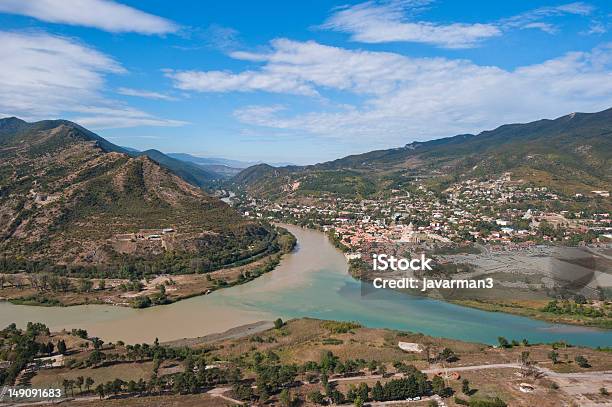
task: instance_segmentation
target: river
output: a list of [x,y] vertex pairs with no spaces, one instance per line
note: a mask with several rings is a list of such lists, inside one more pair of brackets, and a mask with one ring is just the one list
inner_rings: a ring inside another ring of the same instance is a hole
[[376,290],[375,294],[362,297],[360,283],[348,275],[345,257],[330,244],[324,234],[290,225],[283,225],[298,238],[298,246],[294,252],[285,256],[276,269],[246,284],[220,290],[208,295],[196,297],[168,305],[139,310],[115,306],[93,305],[60,308],[13,305],[7,302],[0,303],[0,327],[14,322],[23,327],[27,321],[41,321],[53,330],[77,328],[84,328],[92,335],[112,341],[123,340],[129,343],[153,341],[156,337],[163,341],[200,336],[223,331],[236,326],[280,317],[284,319],[302,317],[352,321],[357,321],[368,327],[384,327],[424,333],[430,335],[493,344],[500,335],[512,340],[526,338],[531,342],[548,342],[564,340],[570,343],[591,346],[612,346],[612,331],[554,324],[501,313],[493,313],[459,306],[436,300],[412,296],[387,290]]

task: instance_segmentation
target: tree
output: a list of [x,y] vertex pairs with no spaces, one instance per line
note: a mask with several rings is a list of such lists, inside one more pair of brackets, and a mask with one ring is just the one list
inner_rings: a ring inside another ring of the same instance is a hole
[[253,395],[253,392],[251,387],[249,386],[243,385],[237,384],[239,385],[235,385],[233,391],[237,398],[244,401],[248,401],[252,399]]
[[580,367],[585,368],[589,368],[590,366],[587,359],[582,355],[579,355],[575,357],[575,361]]
[[137,388],[137,384],[134,380],[130,380],[128,383],[127,387],[127,391],[130,393],[134,393],[135,392]]
[[467,379],[463,379],[462,384],[462,392],[467,395],[469,395],[471,391],[469,385],[469,380]]
[[521,363],[525,366],[531,365],[530,364],[530,359],[529,361],[530,354],[531,353],[527,351],[523,351],[522,353],[521,351]]
[[470,407],[506,407],[507,405],[504,401],[497,397],[496,397],[492,399],[471,399],[469,403]]
[[78,376],[76,379],[76,384],[79,388],[79,393],[82,393],[82,387],[85,381],[83,376]]
[[277,329],[279,329],[283,327],[284,325],[283,319],[279,318],[274,321],[274,327]]
[[362,403],[368,400],[369,396],[370,389],[367,383],[360,383],[357,390],[357,396],[361,399]]
[[93,338],[91,338],[91,340],[93,344],[95,349],[101,349],[101,348],[104,343],[104,341],[99,338],[95,337]]
[[67,350],[66,345],[64,340],[59,340],[58,343],[58,347],[57,345],[58,351],[59,353],[65,355]]
[[280,394],[279,396],[279,400],[282,406],[286,407],[290,407],[293,403],[292,399],[291,394],[288,389],[283,389]]
[[384,377],[386,375],[387,369],[385,364],[383,363],[381,363],[378,369],[378,372]]
[[96,391],[99,396],[100,399],[103,399],[105,395],[105,391],[104,386],[103,384],[98,384],[97,388],[96,386]]
[[262,403],[266,401],[270,398],[270,395],[267,388],[264,386],[263,388],[259,388],[258,386],[258,397],[260,402]]
[[343,404],[345,400],[345,397],[343,393],[335,389],[334,389],[330,392],[329,396],[335,405],[336,404]]
[[94,381],[91,377],[87,377],[85,380],[85,386],[87,391],[89,392],[90,388],[94,383]]
[[89,292],[92,290],[93,286],[93,282],[89,279],[82,278],[79,282],[79,291],[84,292]]
[[576,304],[586,304],[587,302],[587,301],[584,295],[580,294],[578,294],[574,296],[574,300]]
[[501,348],[506,348],[510,347],[510,345],[507,339],[503,337],[499,336],[501,337],[498,337],[498,341],[500,349]]
[[557,364],[558,363],[558,359],[559,353],[553,350],[548,353],[549,360],[550,358],[553,364]]
[[444,381],[444,379],[440,376],[437,375],[433,377],[432,382],[432,392],[441,396],[444,397],[448,394]]
[[351,384],[347,392],[346,397],[349,402],[353,402],[357,396],[357,394],[355,386],[352,384]]
[[355,407],[362,407],[364,403],[360,396],[357,396],[354,400],[353,404],[354,404]]
[[64,394],[67,395],[68,393],[69,383],[68,379],[63,379],[62,384],[63,389],[64,387]]
[[440,353],[438,356],[439,360],[443,360],[448,362],[452,362],[458,360],[453,350],[449,348],[444,348]]
[[384,391],[380,381],[377,381],[373,388],[372,389],[371,393],[373,401],[383,401],[384,399]]

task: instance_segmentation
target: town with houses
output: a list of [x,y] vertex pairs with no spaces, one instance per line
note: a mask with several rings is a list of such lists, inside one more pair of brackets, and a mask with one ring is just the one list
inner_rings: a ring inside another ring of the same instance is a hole
[[[551,298],[582,295],[592,299],[592,305],[599,307],[604,305],[597,300],[611,284],[607,274],[601,268],[606,268],[609,261],[607,254],[612,246],[612,227],[609,210],[609,193],[605,191],[563,196],[544,187],[537,187],[512,178],[512,174],[506,173],[496,179],[480,180],[469,179],[455,184],[438,194],[421,182],[409,191],[391,190],[389,196],[378,199],[354,199],[330,196],[304,197],[297,196],[277,202],[238,194],[232,202],[245,216],[300,225],[325,231],[336,246],[343,251],[349,265],[349,272],[362,280],[372,281],[383,274],[374,270],[372,256],[382,253],[390,256],[415,258],[425,253],[434,259],[436,267],[427,277],[462,279],[494,277],[497,291],[464,293],[464,297],[489,302],[500,296],[512,302],[517,298],[544,301]],[[422,278],[427,274],[412,272],[411,276]],[[581,280],[578,288],[573,287],[575,280]]]
[[527,186],[520,181],[513,181],[509,172],[498,178],[484,181],[466,180],[455,184],[438,195],[422,184],[411,192],[392,190],[390,196],[382,199],[355,199],[326,196],[304,200],[297,198],[276,202],[246,196],[236,202],[246,216],[303,225],[333,232],[340,243],[346,248],[347,256],[360,257],[363,251],[373,243],[380,244],[401,243],[445,246],[479,243],[486,245],[493,250],[514,250],[549,243],[571,246],[597,245],[604,246],[612,243],[612,224],[609,211],[601,210],[573,209],[587,206],[574,204],[593,200],[600,200],[607,203],[599,206],[606,208],[609,203],[609,191],[593,191],[588,196],[577,194],[570,198],[562,197],[545,187]]

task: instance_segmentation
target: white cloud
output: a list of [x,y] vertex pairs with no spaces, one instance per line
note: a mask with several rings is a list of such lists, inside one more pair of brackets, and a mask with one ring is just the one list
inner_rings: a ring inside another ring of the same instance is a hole
[[338,10],[320,27],[351,34],[351,39],[358,42],[373,43],[403,41],[424,43],[431,44],[447,48],[467,48],[475,46],[484,39],[501,35],[500,29],[492,24],[467,24],[461,23],[439,24],[423,21],[415,22],[406,20],[406,8],[414,6],[414,2],[396,1],[381,3],[370,1]]
[[320,44],[314,41],[300,42],[283,39],[277,39],[271,42],[271,51],[267,53],[254,53],[236,52],[229,55],[237,59],[266,62],[260,70],[249,70],[238,73],[223,71],[168,71],[167,75],[174,80],[175,85],[178,89],[205,92],[262,91],[313,96],[319,95],[318,87],[325,89],[335,89],[362,94],[386,94],[396,88],[400,83],[413,81],[420,70],[429,70],[433,72],[439,72],[467,62],[459,60],[455,61],[437,58],[411,59],[395,53],[350,50]]
[[284,76],[273,72],[265,72],[245,71],[238,74],[222,71],[174,71],[168,70],[165,75],[172,79],[176,88],[183,90],[188,90],[204,92],[252,91],[260,90],[279,93],[288,93],[306,95],[313,95],[316,93],[310,87],[298,82],[293,78]]
[[581,34],[592,35],[601,35],[607,33],[610,23],[605,24],[599,21],[592,21],[589,26],[589,28],[586,32],[582,32]]
[[579,2],[576,2],[549,8],[547,9],[555,11],[579,15],[587,15],[591,14],[594,9],[591,5],[585,3]]
[[139,97],[148,99],[161,100],[171,101],[178,100],[175,97],[161,93],[157,92],[137,89],[121,87],[117,89],[117,93],[124,95],[129,96]]
[[532,23],[527,23],[520,27],[522,29],[538,29],[544,32],[551,34],[555,34],[559,32],[559,29],[555,26],[549,23],[539,22],[530,22]]
[[120,128],[144,126],[167,127],[178,127],[187,124],[187,122],[175,120],[164,119],[158,118],[137,109],[119,105],[116,107],[81,107],[73,120],[85,127],[92,129],[101,129]]
[[561,16],[569,14],[583,16],[589,15],[593,12],[594,8],[587,4],[580,2],[576,2],[557,6],[542,7],[519,14],[499,21],[499,25],[504,29],[519,28],[535,28],[540,29],[545,32],[553,34],[560,30],[550,23],[541,22],[541,20],[551,17]]
[[545,18],[569,14],[586,16],[593,11],[593,6],[578,2],[558,6],[538,8],[515,16],[497,21],[484,23],[449,23],[443,24],[424,21],[415,21],[414,14],[431,1],[392,0],[384,2],[372,0],[336,10],[320,28],[342,32],[350,34],[353,41],[368,43],[401,42],[412,42],[429,44],[445,48],[470,48],[480,45],[484,40],[502,35],[504,31],[515,28],[526,28],[539,29],[552,35],[559,30],[550,23],[540,21]]
[[[588,52],[574,52],[537,64],[506,70],[498,67],[477,65],[467,60],[439,58],[411,58],[393,53],[352,50],[322,45],[315,42],[297,42],[284,39],[274,41],[270,53],[252,54],[237,53],[232,56],[265,62],[260,69],[246,71],[250,81],[256,82],[271,75],[295,85],[282,91],[275,87],[241,88],[239,82],[246,74],[224,72],[225,80],[216,82],[178,83],[183,88],[211,92],[254,90],[300,94],[299,88],[317,96],[327,89],[346,91],[366,99],[363,103],[349,107],[321,104],[321,110],[297,114],[288,106],[249,106],[235,111],[235,118],[246,124],[303,134],[364,142],[381,141],[392,144],[483,130],[504,123],[531,121],[543,117],[555,117],[571,111],[595,111],[608,108],[612,99],[612,45],[605,45]],[[208,72],[199,72],[196,77],[207,77]]]
[[221,50],[226,50],[236,48],[239,44],[239,32],[231,27],[225,27],[217,24],[213,24],[206,29],[203,34],[204,39],[209,46]]
[[105,98],[102,93],[105,86],[105,74],[122,74],[127,72],[118,62],[106,55],[70,38],[56,36],[43,33],[23,33],[0,31],[1,54],[3,63],[0,72],[0,111],[30,120],[36,120],[62,117],[71,118],[77,115],[86,114],[83,118],[82,124],[96,124],[96,128],[103,127],[103,121],[115,127],[129,127],[137,125],[178,125],[178,122],[157,118],[116,101]]
[[179,28],[176,24],[168,20],[110,0],[1,0],[0,5],[0,12],[24,15],[48,22],[93,27],[112,32],[135,32],[143,34],[163,34],[176,32]]

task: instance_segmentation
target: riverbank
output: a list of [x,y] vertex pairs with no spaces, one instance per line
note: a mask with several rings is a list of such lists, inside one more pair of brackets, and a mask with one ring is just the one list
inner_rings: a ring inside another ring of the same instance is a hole
[[549,301],[522,301],[518,300],[503,302],[476,300],[464,299],[466,300],[454,300],[450,302],[460,305],[491,312],[500,312],[512,314],[559,324],[568,324],[580,326],[594,327],[604,329],[612,329],[612,318],[595,318],[572,314],[559,314],[541,311],[545,308]]
[[[191,405],[196,397],[205,405],[223,405],[222,401],[230,399],[245,403],[278,404],[282,401],[282,389],[290,389],[291,398],[300,400],[300,406],[316,406],[311,395],[315,392],[334,396],[335,404],[347,405],[354,401],[356,389],[368,389],[361,393],[363,401],[405,400],[406,396],[395,395],[391,390],[405,379],[424,383],[413,396],[440,399],[440,394],[449,406],[459,405],[453,396],[474,401],[499,398],[505,402],[497,405],[553,407],[588,400],[607,403],[609,395],[597,394],[599,389],[611,385],[612,353],[573,346],[524,343],[499,347],[388,329],[369,328],[353,323],[300,318],[262,329],[262,323],[238,327],[217,336],[166,343],[155,342],[130,346],[120,341],[113,343],[98,342],[83,330],[47,332],[44,326],[31,326],[30,331],[37,330],[36,334],[26,335],[22,332],[1,332],[6,348],[17,337],[43,344],[63,342],[66,346],[63,357],[58,351],[50,351],[63,361],[45,369],[37,365],[17,375],[16,384],[42,388],[63,388],[70,405],[112,405],[133,406],[156,405]],[[373,388],[389,384],[383,398]],[[204,394],[217,398],[218,404],[207,404],[210,400]],[[400,344],[411,344],[411,351],[401,350]],[[439,381],[442,376],[445,388],[432,386]],[[254,383],[265,388],[265,393],[253,388]],[[283,374],[274,376],[265,373],[277,371]],[[523,392],[526,383],[532,390]],[[549,357],[554,350],[555,362]]]
[[[150,275],[139,281],[133,281],[126,279],[113,279],[62,277],[58,278],[53,276],[21,273],[13,274],[0,274],[0,300],[8,301],[16,305],[62,307],[99,304],[140,308],[171,304],[181,300],[212,293],[217,290],[247,283],[271,271],[279,264],[283,254],[289,253],[295,247],[296,241],[294,236],[284,231],[280,237],[287,239],[281,244],[275,242],[276,247],[272,254],[254,257],[248,262],[243,260],[236,265],[229,265],[218,270],[199,274],[172,274]],[[60,287],[52,288],[50,282],[52,278],[58,279]]]
[[[197,296],[209,294],[217,290],[246,283],[272,270],[279,264],[282,254],[274,254],[260,259],[246,265],[219,270],[204,274],[166,274],[154,276],[136,283],[126,279],[91,279],[92,288],[88,290],[44,291],[25,285],[21,287],[12,286],[0,289],[0,299],[17,305],[62,307],[99,304],[139,308],[154,306],[165,305]],[[76,278],[68,278],[69,283],[77,289],[82,283],[82,279]],[[10,275],[8,276],[28,281],[29,276],[25,274]],[[162,284],[164,293],[164,300],[151,301],[160,295]],[[102,282],[104,288],[99,288]],[[133,289],[138,286],[138,291]]]
[[286,319],[307,317],[330,320],[355,321],[364,326],[419,332],[432,336],[451,338],[467,341],[494,344],[499,336],[520,340],[525,338],[530,342],[554,342],[558,341],[592,347],[607,347],[612,341],[612,332],[588,328],[554,324],[504,313],[491,313],[432,299],[404,294],[390,290],[363,291],[363,285],[348,274],[346,259],[328,240],[322,233],[286,224],[287,229],[299,239],[294,251],[283,256],[281,263],[272,271],[246,284],[238,285],[164,306],[139,309],[102,305],[89,305],[70,307],[32,307],[0,303],[0,327],[15,322],[22,328],[29,321],[42,321],[53,330],[84,328],[92,335],[111,341],[122,340],[131,343],[151,342],[156,338],[163,342],[203,336],[224,331],[237,326],[280,317]]
[[[458,305],[490,312],[497,312],[526,317],[557,324],[563,324],[604,329],[612,329],[612,317],[591,317],[579,314],[556,313],[543,311],[554,298],[540,299],[521,299],[503,300],[486,298],[470,298],[469,292],[463,291],[461,295],[455,293],[447,298],[442,295],[425,293],[419,290],[396,289],[395,291],[408,295],[425,297],[447,302]],[[368,270],[364,273],[357,261],[349,261],[349,268],[351,276],[359,281],[371,284],[376,276]],[[599,306],[609,309],[611,305],[603,303]],[[503,296],[508,297],[508,291]],[[574,302],[570,301],[575,306]]]

